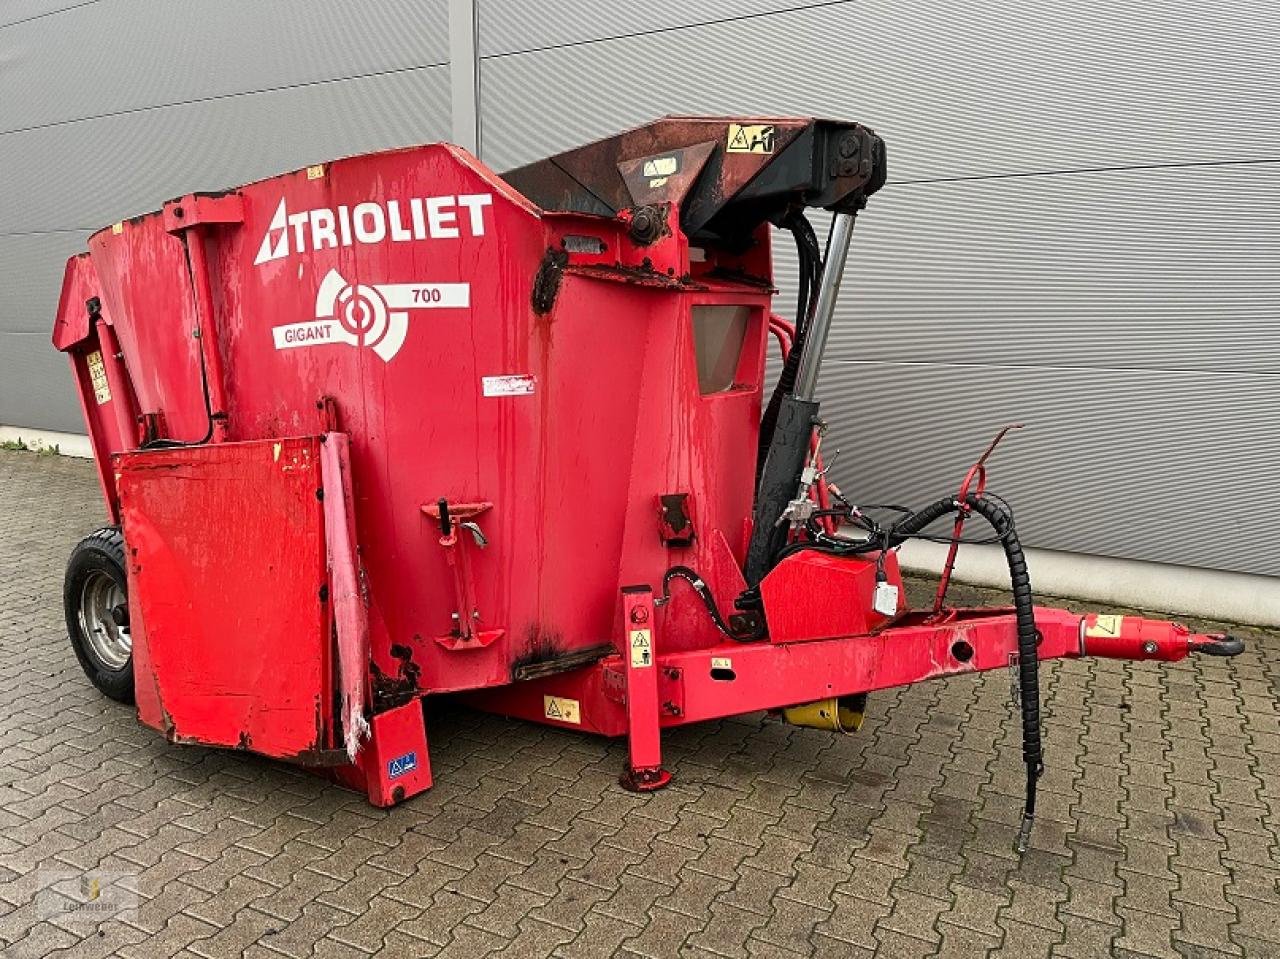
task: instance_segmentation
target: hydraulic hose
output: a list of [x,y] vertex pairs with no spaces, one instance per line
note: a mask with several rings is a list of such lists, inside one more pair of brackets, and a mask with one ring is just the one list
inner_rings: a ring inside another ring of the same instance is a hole
[[1001,539],[1008,563],[1017,624],[1019,684],[1019,701],[1021,712],[1024,760],[1026,771],[1024,814],[1017,841],[1017,852],[1025,853],[1034,818],[1038,780],[1044,770],[1041,731],[1038,648],[1039,634],[1035,623],[1032,592],[1026,561],[1013,525],[1012,517],[1004,506],[980,496],[969,496],[966,501],[967,505],[986,520]]
[[1026,769],[1024,814],[1017,840],[1017,852],[1025,853],[1034,818],[1038,780],[1044,769],[1041,732],[1038,647],[1039,635],[1035,621],[1032,591],[1024,554],[1017,537],[1011,513],[1001,502],[978,495],[971,495],[961,503],[953,498],[943,499],[903,519],[887,531],[883,548],[892,548],[949,513],[965,508],[983,517],[991,526],[1002,543],[1009,568],[1017,631],[1019,681],[1018,685],[1023,741],[1022,753]]
[[764,411],[759,434],[756,473],[757,486],[762,478],[765,461],[772,442],[783,399],[793,391],[798,373],[803,346],[808,332],[808,320],[815,304],[814,299],[821,275],[821,252],[812,226],[801,212],[796,212],[781,225],[792,232],[796,245],[798,265],[798,288],[794,338],[776,384]]
[[751,641],[754,637],[737,632],[724,620],[708,586],[696,571],[686,566],[676,565],[667,570],[662,579],[662,596],[655,601],[655,607],[664,605],[671,600],[670,586],[674,579],[684,580],[694,591],[702,602],[714,625],[724,636],[739,642]]

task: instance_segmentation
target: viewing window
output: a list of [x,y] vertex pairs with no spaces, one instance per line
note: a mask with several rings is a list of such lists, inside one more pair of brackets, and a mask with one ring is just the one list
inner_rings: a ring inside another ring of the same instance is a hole
[[719,305],[705,304],[692,306],[692,319],[699,388],[701,395],[723,392],[733,387],[738,368],[748,322],[750,307],[742,305]]

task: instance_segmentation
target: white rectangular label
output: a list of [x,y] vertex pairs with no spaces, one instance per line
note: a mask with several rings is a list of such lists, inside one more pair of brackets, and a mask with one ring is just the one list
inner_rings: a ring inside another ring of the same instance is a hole
[[353,344],[355,340],[337,321],[330,319],[309,321],[273,327],[273,336],[276,349],[281,349],[335,342]]
[[488,397],[530,395],[534,394],[535,378],[532,374],[507,374],[509,375],[486,376],[482,378],[483,396]]
[[111,394],[105,372],[104,362],[100,351],[92,351],[86,359],[90,380],[94,391],[96,402],[101,405],[111,400]]
[[630,631],[630,660],[632,668],[645,668],[652,667],[651,632],[647,629],[636,629]]
[[470,287],[468,283],[431,283],[425,284],[408,283],[404,284],[381,284],[374,287],[385,299],[388,306],[394,309],[445,308],[465,308],[469,306],[469,293]]

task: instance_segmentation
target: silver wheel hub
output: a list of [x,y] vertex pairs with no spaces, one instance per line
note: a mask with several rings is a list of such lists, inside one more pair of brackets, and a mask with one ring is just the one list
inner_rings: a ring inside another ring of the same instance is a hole
[[90,573],[82,586],[79,609],[79,619],[82,632],[95,657],[103,667],[115,671],[125,668],[131,655],[131,638],[127,625],[118,625],[117,620],[128,622],[124,612],[127,602],[124,590],[107,572],[94,570]]

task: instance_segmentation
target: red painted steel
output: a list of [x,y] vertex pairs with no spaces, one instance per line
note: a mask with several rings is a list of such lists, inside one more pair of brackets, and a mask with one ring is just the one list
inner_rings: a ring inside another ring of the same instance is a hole
[[[768,333],[789,349],[796,331],[771,315],[770,227],[757,219],[727,243],[694,247],[682,231],[681,201],[698,183],[696,222],[711,236],[735,222],[715,205],[756,187],[773,151],[805,143],[811,120],[711,121],[679,118],[575,155],[580,176],[543,163],[511,175],[550,198],[562,190],[601,215],[544,211],[465,151],[439,144],[337,160],[217,194],[191,194],[95,234],[67,268],[53,340],[71,359],[109,510],[122,521],[129,552],[129,592],[139,716],[174,739],[240,747],[320,766],[385,806],[429,787],[431,778],[420,696],[466,690],[485,708],[569,728],[632,737],[627,783],[642,788],[662,786],[661,727],[1007,665],[1017,639],[1008,611],[946,611],[929,623],[901,605],[895,618],[873,612],[874,561],[801,553],[784,560],[760,585],[772,641],[729,641],[686,583],[659,607],[651,594],[673,565],[695,569],[727,615],[744,586],[741,568],[749,532]],[[1039,610],[1044,657],[1090,654],[1174,659],[1202,640],[1162,624],[1126,619],[1112,638],[1062,610]],[[859,161],[842,155],[821,190],[855,180]],[[894,555],[884,561],[887,581],[901,586]]]
[[[621,657],[621,669],[625,685],[626,728],[629,732],[629,761],[620,780],[625,787],[634,791],[653,791],[667,784],[671,777],[661,766],[658,669],[655,654],[655,638],[656,620],[652,592],[647,586],[633,586],[622,589],[624,627]],[[547,710],[544,699],[544,715]]]
[[326,582],[319,437],[307,437],[123,454],[116,459],[122,515],[127,537],[127,567],[137,702],[141,721],[162,731],[172,740],[245,748],[270,756],[294,757],[330,746],[330,607]]

